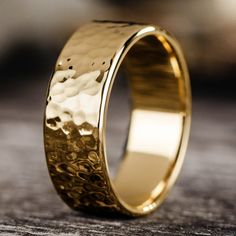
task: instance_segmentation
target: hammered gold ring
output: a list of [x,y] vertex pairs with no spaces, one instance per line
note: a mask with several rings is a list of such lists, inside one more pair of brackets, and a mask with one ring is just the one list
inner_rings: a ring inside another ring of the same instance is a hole
[[[181,168],[185,153],[189,136],[191,112],[191,93],[187,67],[181,49],[174,37],[158,26],[123,22],[95,21],[79,28],[69,40],[62,51],[57,61],[54,72],[50,81],[48,90],[44,121],[44,140],[46,157],[50,175],[56,189],[61,198],[72,208],[78,210],[100,212],[115,212],[133,216],[139,216],[147,214],[156,209],[166,197],[168,192],[175,181]],[[107,114],[112,88],[117,72],[121,65],[125,67],[130,88],[132,105],[130,115],[130,122],[125,150],[116,175],[113,179],[109,171],[106,141],[106,132]]]

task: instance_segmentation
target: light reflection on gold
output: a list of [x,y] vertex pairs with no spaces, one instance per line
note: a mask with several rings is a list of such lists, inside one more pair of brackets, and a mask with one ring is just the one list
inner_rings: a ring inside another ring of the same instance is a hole
[[58,119],[57,125],[51,126],[52,129],[56,130],[63,127],[64,123],[67,122],[74,121],[76,125],[80,125],[86,121],[93,125],[97,125],[98,121],[99,107],[99,103],[101,95],[100,92],[103,84],[96,81],[99,76],[101,72],[98,70],[87,73],[77,77],[74,77],[75,73],[75,70],[58,70],[54,75],[51,82],[50,87],[50,91],[46,111],[46,115],[48,119]]
[[[50,174],[58,193],[69,206],[77,210],[88,210],[118,212],[133,216],[143,215],[151,212],[161,204],[176,179],[181,167],[187,144],[190,125],[191,105],[190,89],[188,73],[184,58],[177,42],[165,31],[156,26],[121,22],[97,21],[79,28],[65,46],[59,57],[50,83],[45,111],[44,133],[45,151]],[[131,120],[127,143],[117,176],[113,180],[110,176],[106,153],[106,118],[110,95],[117,71],[121,64],[125,66],[130,87],[132,103]]]
[[170,56],[170,62],[172,66],[173,70],[174,73],[176,78],[180,78],[181,74],[178,62],[175,56]]
[[157,36],[157,37],[160,42],[161,42],[163,46],[170,55],[173,51],[172,47],[170,45],[164,36],[160,35]]
[[147,27],[146,27],[141,30],[137,33],[137,36],[144,35],[147,33],[149,33],[155,31],[155,27],[153,26],[149,26]]
[[158,111],[152,111],[137,109],[132,111],[130,131],[129,136],[130,136],[129,141],[127,146],[127,150],[131,152],[137,152],[150,154],[164,157],[171,160],[175,158],[179,145],[181,134],[183,122],[183,117],[181,113],[174,113]]
[[163,181],[168,173],[170,167],[174,162],[179,148],[183,126],[183,121],[184,117],[183,113],[174,113],[158,111],[136,109],[132,111],[128,141],[125,157],[121,165],[117,175],[114,181],[117,190],[123,199],[131,205],[137,206],[141,208],[152,203],[155,198],[162,192],[165,185]]

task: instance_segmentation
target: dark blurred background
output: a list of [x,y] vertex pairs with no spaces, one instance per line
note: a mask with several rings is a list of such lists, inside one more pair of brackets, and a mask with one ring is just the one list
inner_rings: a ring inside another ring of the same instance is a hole
[[161,26],[171,32],[177,37],[181,44],[185,53],[189,66],[194,93],[203,93],[209,96],[213,95],[233,97],[234,93],[236,69],[236,0],[211,0],[201,1],[193,0],[187,1],[181,0],[177,1],[169,0],[164,1],[140,0],[131,0],[127,1],[123,0],[68,0],[35,1],[25,0],[20,1],[14,0],[1,0],[0,5],[0,20],[1,24],[0,39],[0,62],[1,88],[15,80],[41,80],[43,84],[50,72],[57,56],[65,42],[74,30],[82,24],[93,19],[122,20],[153,23]]
[[[0,0],[0,155],[1,159],[0,168],[0,232],[3,224],[8,225],[11,219],[23,218],[25,214],[36,217],[56,213],[70,214],[56,196],[49,181],[43,154],[42,125],[43,109],[47,84],[56,59],[66,41],[75,30],[82,24],[95,19],[102,20],[115,20],[145,22],[159,25],[174,34],[179,41],[185,54],[189,67],[193,93],[193,119],[190,143],[184,168],[180,179],[170,197],[169,203],[179,220],[179,224],[183,229],[200,219],[201,224],[212,224],[221,222],[225,229],[231,230],[235,229],[236,215],[235,205],[236,191],[236,83],[236,0],[207,0],[203,1],[195,0],[167,0],[163,1],[153,0],[42,0]],[[170,227],[168,217],[165,212],[160,210],[158,214],[162,216],[164,227]],[[59,209],[54,208],[57,201],[63,207]],[[46,193],[46,198],[39,198],[40,193]]]

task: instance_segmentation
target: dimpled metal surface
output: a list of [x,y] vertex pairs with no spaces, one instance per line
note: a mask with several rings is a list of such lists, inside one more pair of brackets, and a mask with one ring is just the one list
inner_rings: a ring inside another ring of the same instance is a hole
[[99,137],[99,118],[103,87],[106,82],[108,72],[115,54],[130,37],[144,27],[140,25],[125,23],[94,22],[80,28],[71,38],[62,51],[58,59],[53,76],[50,82],[45,113],[44,133],[45,141],[45,149],[50,175],[57,191],[64,201],[71,207],[75,209],[90,210],[98,210],[101,208],[111,211],[116,211],[130,214],[120,203],[114,193],[109,180],[100,138]]
[[[80,28],[71,38],[65,46],[59,57],[52,77],[50,81],[47,98],[44,127],[45,149],[50,175],[57,191],[64,201],[74,209],[96,211],[109,211],[122,213],[133,216],[144,215],[153,211],[161,204],[177,177],[181,167],[187,145],[190,126],[191,105],[190,88],[186,63],[177,42],[165,31],[155,26],[121,22],[96,21]],[[106,119],[111,90],[118,69],[121,63],[125,65],[129,75],[132,102],[129,132],[123,160],[115,179],[110,178],[106,154]]]

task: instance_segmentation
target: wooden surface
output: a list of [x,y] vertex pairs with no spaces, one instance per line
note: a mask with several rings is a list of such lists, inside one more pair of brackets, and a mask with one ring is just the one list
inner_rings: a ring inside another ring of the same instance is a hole
[[166,201],[155,213],[147,217],[135,219],[122,218],[115,216],[96,216],[72,211],[59,198],[55,192],[48,175],[43,149],[42,128],[42,116],[43,98],[46,85],[38,83],[31,83],[29,81],[25,84],[16,83],[5,85],[0,88],[0,156],[1,160],[0,167],[0,235],[207,235],[236,235],[236,102],[213,98],[194,98],[192,132],[184,166],[181,175]]

